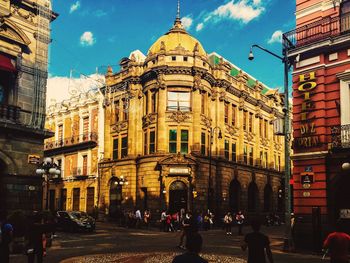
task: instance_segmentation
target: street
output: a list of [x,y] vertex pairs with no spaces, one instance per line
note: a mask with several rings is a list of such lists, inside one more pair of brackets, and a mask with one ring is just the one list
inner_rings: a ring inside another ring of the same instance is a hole
[[[52,247],[48,249],[46,258],[44,262],[63,262],[67,263],[74,262],[152,262],[170,262],[175,254],[184,252],[176,247],[180,236],[180,232],[173,233],[173,232],[166,233],[160,232],[156,229],[148,230],[127,229],[118,227],[111,223],[98,223],[96,233],[57,233],[57,237],[53,242]],[[237,236],[237,229],[233,229],[233,236],[227,236],[223,230],[216,229],[214,230],[200,232],[203,237],[203,245],[202,256],[211,262],[245,262],[247,252],[242,252],[239,246],[242,237]],[[269,235],[275,262],[292,263],[312,263],[321,262],[321,255],[316,255],[293,253],[286,253],[282,252],[283,238],[283,226],[275,226],[273,227],[265,227],[261,230]],[[12,255],[10,263],[19,263],[26,262],[26,256],[22,255]],[[244,230],[245,234],[251,229],[247,225]]]

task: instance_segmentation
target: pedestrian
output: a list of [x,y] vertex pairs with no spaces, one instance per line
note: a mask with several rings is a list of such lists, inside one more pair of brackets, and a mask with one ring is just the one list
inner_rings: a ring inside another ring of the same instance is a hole
[[214,223],[214,219],[215,215],[213,213],[209,212],[209,229],[213,229]]
[[142,220],[141,211],[138,209],[136,209],[135,215],[136,225],[135,223],[136,228],[140,228],[140,227]]
[[149,229],[150,220],[151,218],[151,214],[149,210],[147,210],[149,209],[145,210],[144,215],[144,223],[146,227],[146,229]]
[[42,263],[43,261],[43,257],[46,256],[46,238],[45,234],[46,230],[46,227],[43,222],[44,222],[43,219],[42,215],[37,213],[33,217],[33,222],[31,223],[27,232],[27,238],[26,253],[28,257],[28,263],[34,263],[36,258],[36,263]]
[[166,232],[167,230],[167,215],[165,211],[163,210],[161,214],[160,222],[161,224],[161,231]]
[[209,230],[210,226],[210,216],[207,212],[204,216],[203,220],[204,230],[207,231]]
[[232,216],[230,212],[229,212],[225,215],[224,220],[225,228],[227,236],[228,235],[232,235],[232,230],[231,232],[232,224],[232,220],[233,222]]
[[207,263],[209,262],[199,256],[200,250],[201,252],[203,240],[200,234],[196,233],[193,233],[186,238],[186,246],[187,252],[181,255],[176,256],[173,260],[172,263]]
[[6,222],[5,215],[3,212],[0,216],[0,262],[3,263],[9,263],[9,261],[10,251],[9,246],[12,240],[13,234],[13,229],[12,225]]
[[196,221],[193,217],[191,212],[188,212],[185,217],[185,218],[182,223],[182,233],[180,237],[180,241],[178,247],[181,248],[185,248],[183,245],[183,241],[186,236],[186,240],[187,240],[187,236],[192,233],[194,233],[198,231],[198,229]]
[[203,229],[203,218],[202,213],[198,213],[197,219],[198,229],[201,230]]
[[269,263],[273,263],[273,259],[272,254],[270,247],[270,243],[269,238],[265,235],[259,232],[260,231],[261,223],[258,219],[256,219],[251,222],[251,227],[252,225],[253,232],[248,234],[245,236],[243,244],[242,243],[241,247],[244,252],[248,247],[248,263],[266,263],[266,255]]
[[243,232],[242,231],[245,218],[242,212],[243,211],[239,211],[236,215],[236,222],[238,226],[238,235],[243,235]]
[[167,213],[166,221],[167,229],[166,231],[169,232],[173,232],[174,230],[172,223],[172,215],[171,217],[170,213]]
[[343,222],[339,219],[336,224],[336,227],[335,232],[330,233],[325,240],[323,245],[324,249],[328,249],[330,256],[330,262],[333,263],[348,263],[348,254],[350,247],[350,236],[347,234],[343,232],[342,227]]

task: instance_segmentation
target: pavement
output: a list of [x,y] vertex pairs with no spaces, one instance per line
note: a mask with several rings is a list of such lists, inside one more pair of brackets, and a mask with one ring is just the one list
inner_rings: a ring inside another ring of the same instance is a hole
[[[59,262],[66,263],[113,262],[136,263],[144,263],[171,262],[175,255],[183,253],[183,250],[177,248],[181,232],[161,232],[156,229],[147,230],[141,229],[129,229],[118,227],[112,223],[106,223],[102,222],[97,224],[96,233],[69,233],[57,232],[58,237],[54,239],[52,247],[48,249],[44,262],[54,263]],[[202,256],[210,262],[221,262],[246,263],[247,252],[243,252],[240,248],[243,236],[237,236],[237,229],[233,228],[233,235],[227,235],[222,229],[216,229],[208,231],[201,231],[203,242]],[[282,251],[284,228],[283,226],[275,226],[271,227],[263,227],[261,231],[269,236],[274,257],[274,262],[289,263],[314,263],[323,262],[320,255],[313,255],[309,253],[286,253]],[[28,261],[25,255],[11,255],[10,263],[24,263]],[[250,232],[250,226],[244,229],[245,233]]]

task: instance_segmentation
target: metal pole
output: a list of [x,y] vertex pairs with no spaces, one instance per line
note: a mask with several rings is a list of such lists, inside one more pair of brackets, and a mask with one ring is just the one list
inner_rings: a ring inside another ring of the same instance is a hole
[[290,246],[291,234],[291,203],[290,196],[291,198],[290,189],[290,151],[289,147],[290,135],[290,124],[289,119],[290,115],[289,110],[289,97],[288,82],[289,62],[286,49],[283,46],[283,54],[284,60],[283,58],[284,68],[284,85],[285,107],[285,143],[284,141],[285,149],[285,223],[286,225],[284,241],[284,250],[289,250]]
[[46,183],[46,202],[45,209],[46,211],[49,210],[49,204],[48,200],[49,196],[49,184],[48,175],[47,173],[45,177]]
[[211,171],[212,155],[212,144],[213,130],[214,129],[210,128],[210,133],[209,150],[209,170],[208,187],[208,201],[207,208],[209,211],[210,207],[211,190]]

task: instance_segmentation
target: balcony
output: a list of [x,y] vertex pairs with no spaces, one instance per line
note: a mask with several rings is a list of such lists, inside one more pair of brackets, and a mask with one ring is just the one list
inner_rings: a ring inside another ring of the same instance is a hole
[[331,146],[332,149],[346,149],[350,148],[350,124],[345,125],[333,126],[331,129],[331,135],[332,139]]
[[85,133],[87,134],[83,134],[63,139],[55,141],[51,141],[45,142],[44,146],[44,150],[45,156],[49,156],[68,152],[90,148],[97,146],[98,141],[98,137],[97,133]]
[[15,106],[11,105],[0,104],[0,121],[11,122],[17,123],[19,121],[20,113],[20,107]]
[[283,34],[283,39],[288,49],[293,49],[314,43],[341,35],[350,34],[350,14],[340,16],[336,17],[326,17],[314,22],[298,28]]
[[[62,178],[67,179],[76,179],[81,180],[86,179],[92,176],[95,176],[96,174],[97,167],[95,167],[95,169],[92,167],[86,166],[83,166],[79,167],[75,167],[71,169],[66,169],[62,171]],[[95,172],[92,171],[95,170]]]

